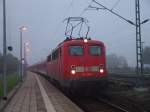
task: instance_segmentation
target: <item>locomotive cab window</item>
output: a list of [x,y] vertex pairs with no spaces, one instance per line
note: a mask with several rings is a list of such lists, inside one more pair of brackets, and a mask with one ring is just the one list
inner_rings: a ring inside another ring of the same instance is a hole
[[71,46],[70,45],[69,50],[71,55],[74,56],[79,56],[83,55],[83,46],[75,45]]
[[89,46],[89,51],[90,55],[99,56],[102,54],[102,47],[98,45],[91,45],[93,46]]

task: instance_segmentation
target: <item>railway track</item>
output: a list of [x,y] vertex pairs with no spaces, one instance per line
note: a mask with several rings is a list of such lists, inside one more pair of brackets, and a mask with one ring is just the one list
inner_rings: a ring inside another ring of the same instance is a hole
[[108,105],[109,106],[121,112],[129,112],[129,111],[121,107],[110,102],[106,100],[99,98],[98,97],[98,101]]
[[88,98],[84,99],[76,100],[75,103],[86,112],[129,112],[129,111],[122,108],[118,106],[107,101],[103,99],[98,98],[100,99],[88,99],[90,98],[86,99]]
[[[102,99],[100,98],[93,98],[89,99],[89,97],[86,97],[82,98],[82,97],[77,95],[77,97],[75,96],[70,96],[72,97],[69,96],[70,99],[86,112],[149,112],[147,111],[143,111],[144,109],[143,105],[141,105],[140,101],[139,103],[140,99],[139,101],[134,101],[134,98],[131,98],[134,96],[136,100],[137,98],[136,99],[136,94],[134,95],[134,94],[128,97],[128,95],[126,94],[128,93],[129,94],[128,92],[124,94],[121,95],[121,91],[122,89],[119,88],[123,88],[123,91],[124,90],[123,86],[119,87],[117,90],[113,88],[108,88],[111,90],[107,91],[109,96],[108,96],[109,98],[107,99],[111,98],[109,99],[111,100],[104,100],[108,98]],[[147,108],[148,108],[147,110],[149,109],[149,105]],[[118,82],[123,82],[121,81],[120,81]],[[111,93],[112,91],[112,95]],[[107,97],[106,95],[105,97]],[[128,84],[128,81],[127,82]],[[133,94],[133,91],[132,92]],[[103,97],[103,94],[102,95]]]
[[82,109],[86,112],[130,112],[116,105],[104,100],[99,98],[100,99],[96,99],[94,98],[90,99],[86,97],[85,98],[81,98],[77,96],[78,97],[74,96],[73,95],[73,99],[72,96],[66,96],[68,97]]
[[75,96],[74,95],[72,99],[72,96],[69,96],[70,99],[75,103],[82,109],[86,112],[130,112],[116,105],[104,100],[99,98],[100,99],[96,99],[94,98],[90,99],[86,97],[84,98],[80,98],[80,95],[79,98]]
[[112,74],[114,75],[109,75],[109,81],[112,82],[118,83],[132,87],[138,86],[139,84],[145,86],[150,86],[150,76],[149,75],[145,76],[147,75],[142,76],[138,76],[134,74],[135,75],[128,75],[130,74],[126,75],[123,75],[119,74],[121,75],[116,74],[118,75]]

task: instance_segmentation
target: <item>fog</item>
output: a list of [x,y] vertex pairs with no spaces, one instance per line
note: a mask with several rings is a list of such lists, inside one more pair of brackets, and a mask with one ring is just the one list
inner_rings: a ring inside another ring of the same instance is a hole
[[[61,21],[70,16],[80,16],[84,17],[89,20],[89,25],[91,29],[89,36],[93,39],[100,40],[104,42],[106,46],[107,54],[115,53],[115,54],[123,56],[127,59],[130,65],[136,65],[136,43],[135,30],[135,26],[131,25],[125,21],[121,19],[109,12],[105,10],[98,10],[100,11],[93,10],[89,10],[85,11],[83,10],[89,6],[87,5],[98,6],[90,1],[92,0],[9,0],[11,1],[6,0],[7,29],[7,45],[12,45],[14,49],[13,49],[12,53],[19,58],[19,40],[20,38],[19,29],[21,26],[25,26],[29,29],[23,33],[23,38],[24,42],[28,42],[30,43],[29,47],[30,51],[27,56],[29,64],[32,64],[44,59],[57,44],[65,39],[64,33],[66,24]],[[119,4],[114,8],[114,11],[126,18],[134,22],[135,22],[135,0],[120,0]],[[150,18],[150,0],[140,0],[141,6],[141,21],[146,20],[144,19]],[[142,25],[142,41],[144,41],[144,46],[150,45],[150,21]],[[2,0],[0,0],[0,22],[1,26],[0,31],[0,52],[2,52],[3,45],[2,40],[3,39],[2,32]],[[118,0],[96,0],[111,9]]]

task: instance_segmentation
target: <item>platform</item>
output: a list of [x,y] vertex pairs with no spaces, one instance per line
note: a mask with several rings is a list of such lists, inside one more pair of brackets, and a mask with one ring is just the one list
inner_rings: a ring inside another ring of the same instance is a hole
[[50,84],[50,82],[45,79],[41,76],[31,72],[28,72],[25,80],[22,85],[18,91],[11,100],[8,104],[6,108],[5,107],[4,112],[83,112],[81,109],[72,102],[57,89],[54,86]]

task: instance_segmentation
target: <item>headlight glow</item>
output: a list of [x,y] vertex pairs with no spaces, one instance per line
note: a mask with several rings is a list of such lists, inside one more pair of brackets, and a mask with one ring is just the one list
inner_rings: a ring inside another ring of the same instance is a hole
[[75,75],[74,74],[77,72],[75,70],[71,70],[71,74]]
[[84,39],[84,42],[87,43],[89,41],[86,39]]
[[100,73],[104,73],[104,69],[100,69]]

